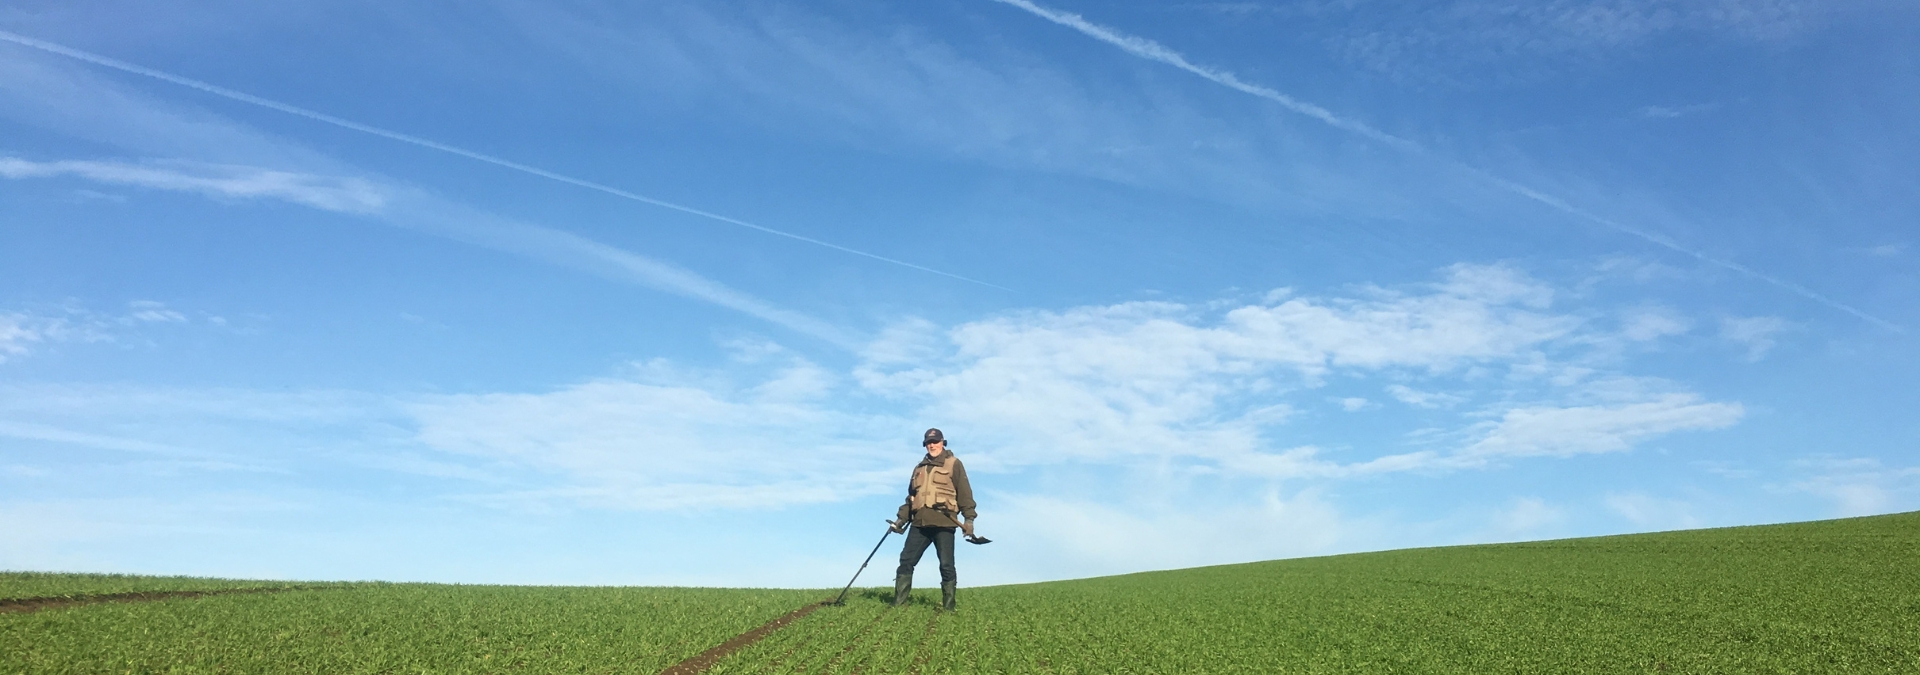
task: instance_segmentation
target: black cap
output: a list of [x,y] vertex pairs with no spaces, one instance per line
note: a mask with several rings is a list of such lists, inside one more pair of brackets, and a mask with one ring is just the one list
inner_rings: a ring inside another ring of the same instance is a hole
[[930,428],[925,433],[923,439],[923,446],[938,442],[942,442],[945,440],[942,432],[937,428]]

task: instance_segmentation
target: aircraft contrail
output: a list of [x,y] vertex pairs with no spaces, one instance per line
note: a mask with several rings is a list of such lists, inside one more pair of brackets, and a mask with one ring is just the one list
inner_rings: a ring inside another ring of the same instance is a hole
[[1663,235],[1647,232],[1575,207],[1562,199],[1454,160],[1436,156],[1417,142],[1381,131],[1359,121],[1338,115],[1322,107],[1290,97],[1274,89],[1249,83],[1228,72],[1194,64],[1181,54],[1154,41],[1093,23],[1079,15],[1043,7],[1028,0],[993,0],[1012,6],[1120,49],[1135,56],[1169,65],[1225,87],[1277,103],[1289,110],[1320,121],[1330,126],[1406,151],[1440,160],[1508,192],[1564,213],[1640,239],[1709,264],[1744,275],[1899,333],[1906,332],[1901,326],[1825,296],[1803,286],[1759,272],[1742,264],[1712,256],[1684,246]]
[[381,137],[443,152],[647,204],[738,226],[916,270],[1002,290],[1012,290],[1002,286],[784,231],[726,216],[642,195],[606,185],[423,138],[357,122],[107,57],[0,30],[1,40],[125,72],[149,77],[238,101]]

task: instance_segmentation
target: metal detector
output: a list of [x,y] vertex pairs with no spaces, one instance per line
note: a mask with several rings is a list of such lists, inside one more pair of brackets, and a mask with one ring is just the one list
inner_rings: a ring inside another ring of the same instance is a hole
[[844,605],[844,599],[853,584],[868,565],[873,557],[884,542],[900,525],[894,521],[884,521],[889,526],[879,541],[867,557],[839,596],[827,605],[840,606]]

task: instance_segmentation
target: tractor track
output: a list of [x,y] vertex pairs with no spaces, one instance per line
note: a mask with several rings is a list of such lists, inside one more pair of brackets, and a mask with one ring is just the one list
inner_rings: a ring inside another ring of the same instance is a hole
[[116,602],[146,602],[179,598],[191,598],[220,595],[272,593],[308,589],[297,587],[284,588],[262,588],[133,592],[53,597],[20,598],[16,599],[0,599],[0,613],[25,613],[83,605]]
[[944,612],[936,612],[930,618],[925,630],[914,649],[915,657],[910,670],[910,675],[919,675],[923,667],[928,661],[931,655],[927,647],[927,642],[934,636],[938,623]]
[[795,641],[779,656],[773,659],[769,660],[761,672],[773,671],[777,671],[781,664],[791,657],[803,647],[812,643],[814,638],[808,637],[804,637]]
[[852,652],[881,621],[889,616],[895,608],[889,607],[878,614],[850,639],[843,649],[823,666],[822,673],[829,673],[844,660],[847,655]]
[[753,644],[766,636],[815,611],[828,603],[811,603],[729,640],[700,654],[660,671],[660,675],[696,675],[703,672],[722,659]]

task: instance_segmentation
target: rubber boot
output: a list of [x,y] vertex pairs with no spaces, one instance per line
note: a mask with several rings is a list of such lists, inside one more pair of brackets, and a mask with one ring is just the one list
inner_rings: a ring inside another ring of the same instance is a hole
[[956,590],[957,582],[951,581],[943,581],[941,586],[942,590],[942,609],[948,612],[952,612],[956,610]]
[[909,574],[905,575],[897,575],[895,583],[895,595],[891,606],[898,607],[909,603],[912,585],[912,575]]

